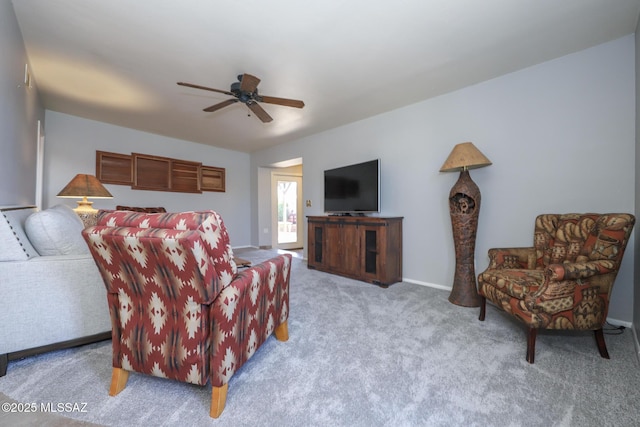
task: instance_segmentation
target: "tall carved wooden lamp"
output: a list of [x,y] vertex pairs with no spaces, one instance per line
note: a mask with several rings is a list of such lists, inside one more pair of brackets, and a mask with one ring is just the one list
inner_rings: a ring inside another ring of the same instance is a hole
[[441,168],[440,172],[460,171],[459,179],[452,188],[449,195],[449,203],[456,257],[456,265],[453,286],[448,300],[454,304],[469,307],[478,307],[480,303],[480,298],[477,293],[474,262],[476,234],[481,198],[478,186],[474,183],[469,174],[469,169],[484,167],[493,164],[470,141],[456,145]]

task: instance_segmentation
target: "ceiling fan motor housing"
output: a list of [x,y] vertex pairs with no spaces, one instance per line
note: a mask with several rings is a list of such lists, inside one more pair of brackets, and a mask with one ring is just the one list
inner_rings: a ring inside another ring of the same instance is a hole
[[241,102],[245,103],[255,98],[258,92],[257,88],[253,93],[242,91],[240,88],[241,82],[236,82],[231,84],[230,90]]

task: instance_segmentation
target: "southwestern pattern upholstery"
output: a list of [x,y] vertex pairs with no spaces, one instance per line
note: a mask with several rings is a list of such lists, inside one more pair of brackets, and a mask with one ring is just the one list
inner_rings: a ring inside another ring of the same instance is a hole
[[535,219],[534,247],[489,249],[489,267],[478,276],[478,291],[481,298],[480,321],[485,319],[487,299],[528,326],[527,362],[534,363],[535,343],[538,329],[553,329],[594,330],[597,344],[602,357],[609,358],[602,329],[607,316],[610,295],[627,243],[635,222],[635,216],[628,214],[542,214]]
[[277,339],[288,340],[289,287],[291,255],[281,255],[238,273],[226,229],[219,215],[215,211],[172,213],[144,213],[125,211],[99,211],[97,226],[84,229],[83,234],[105,282],[112,325],[113,373],[110,394],[115,395],[125,387],[129,371],[137,372],[202,385],[210,381],[212,386],[211,417],[218,417],[224,408],[229,380],[269,337],[274,331]]

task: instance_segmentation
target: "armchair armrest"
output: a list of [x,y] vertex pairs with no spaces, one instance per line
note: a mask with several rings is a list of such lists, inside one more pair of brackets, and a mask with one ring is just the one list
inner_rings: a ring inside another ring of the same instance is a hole
[[[273,319],[274,323],[269,326],[269,331],[265,338],[272,332],[274,327],[287,320],[289,312],[289,290],[291,261],[292,257],[288,254],[284,254],[275,257],[255,265],[238,273],[233,279],[230,284],[240,291],[242,295],[251,299],[244,302],[253,306],[268,302],[269,306],[264,308],[274,309],[279,316]],[[262,301],[257,301],[259,295],[265,294],[265,299]],[[265,289],[260,289],[261,285]]]
[[546,267],[545,272],[545,276],[551,281],[576,280],[591,277],[597,275],[605,274],[616,271],[618,267],[618,263],[611,260],[594,260],[594,261],[557,264],[551,264]]
[[535,269],[536,253],[534,247],[518,247],[514,248],[493,248],[489,249],[488,254],[490,261],[489,268],[494,269]]
[[613,272],[617,270],[617,262],[609,260],[597,260],[593,261],[568,263],[560,264],[551,264],[545,268],[544,275],[544,281],[540,287],[536,292],[525,298],[525,302],[529,308],[533,311],[535,306],[543,306],[544,301],[548,301],[565,297],[572,297],[576,286],[583,287],[587,287],[592,285],[582,284],[581,279],[591,278]]
[[[211,314],[215,349],[211,354],[211,382],[214,387],[219,387],[227,383],[233,375],[255,352],[280,325],[287,322],[289,313],[289,292],[291,255],[286,254],[270,259],[238,273],[226,288],[222,290],[211,306]],[[234,363],[229,363],[231,357]]]

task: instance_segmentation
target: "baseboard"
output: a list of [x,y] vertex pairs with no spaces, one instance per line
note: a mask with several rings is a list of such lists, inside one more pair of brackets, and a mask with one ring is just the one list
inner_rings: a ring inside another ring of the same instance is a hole
[[621,326],[627,328],[632,328],[633,324],[630,322],[620,320],[608,317],[606,320],[607,322],[608,323],[614,326]]
[[405,282],[415,284],[422,286],[433,288],[441,290],[451,291],[451,287],[427,282],[420,281],[412,279],[407,278],[403,278],[402,281]]
[[[40,354],[52,351],[70,348],[111,339],[112,335],[112,331],[106,331],[101,333],[51,344],[8,353],[1,355],[2,359],[0,362],[0,370],[4,370],[7,366],[9,361],[19,360],[23,358]],[[1,373],[0,371],[0,376],[3,376],[7,372]]]

